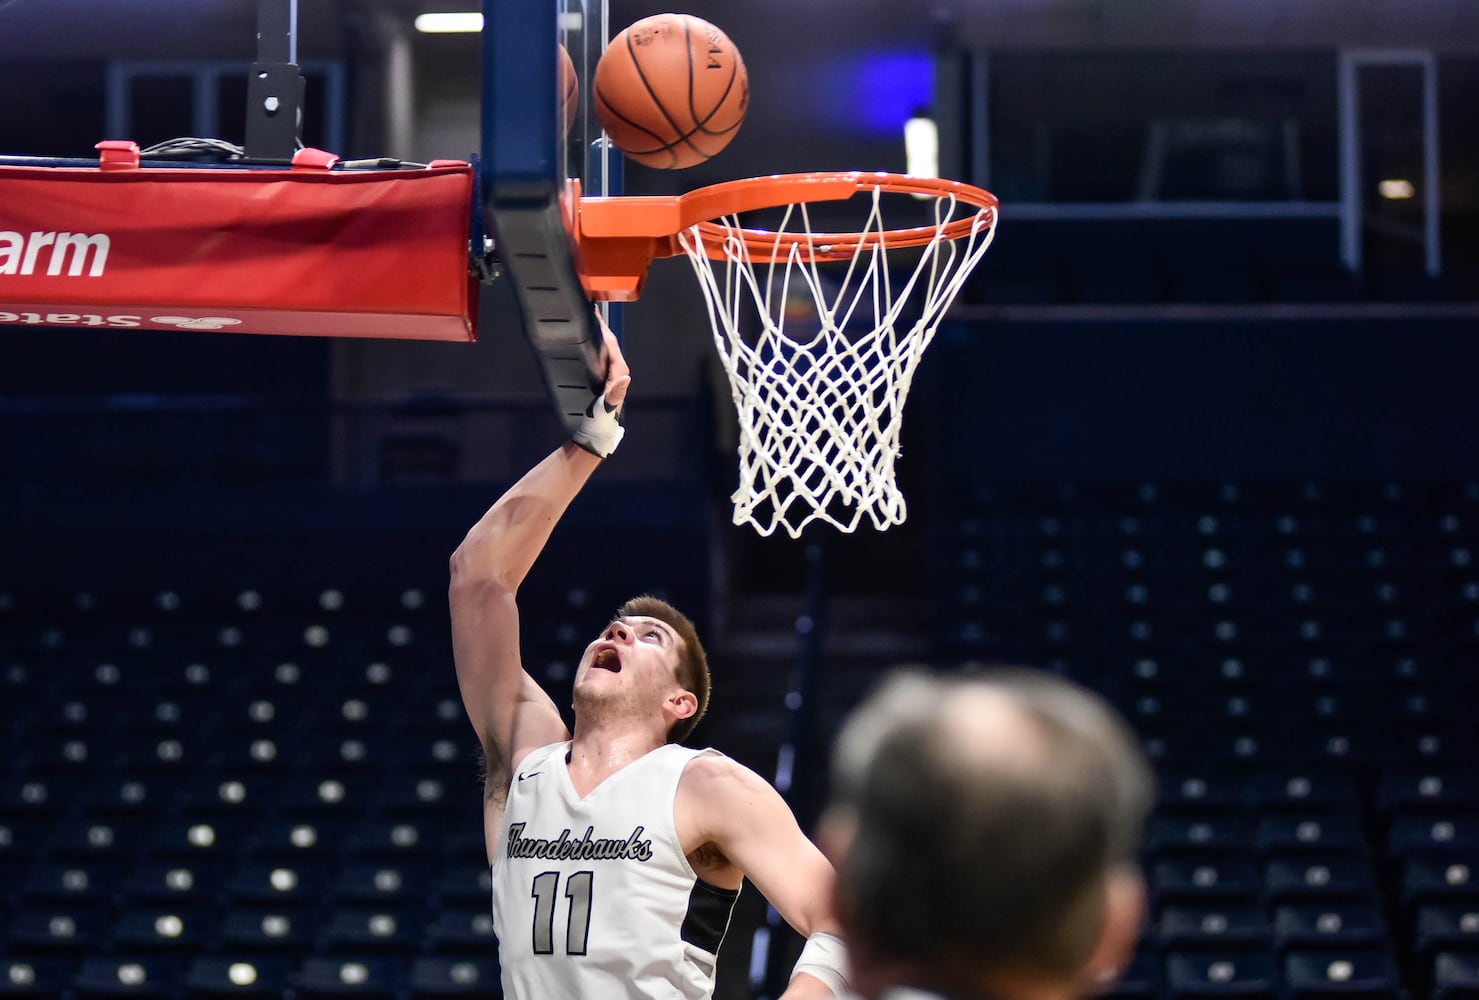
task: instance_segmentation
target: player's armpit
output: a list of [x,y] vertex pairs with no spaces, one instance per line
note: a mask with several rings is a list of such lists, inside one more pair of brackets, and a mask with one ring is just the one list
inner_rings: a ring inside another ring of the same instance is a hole
[[484,744],[480,752],[481,777],[484,783],[486,799],[500,806],[506,804],[508,786],[511,782],[511,775],[507,757],[498,747]]

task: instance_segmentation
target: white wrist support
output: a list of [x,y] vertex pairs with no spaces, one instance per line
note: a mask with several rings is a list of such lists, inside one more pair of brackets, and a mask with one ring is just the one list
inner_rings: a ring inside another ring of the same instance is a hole
[[620,423],[620,408],[608,403],[602,393],[592,400],[580,424],[572,435],[572,440],[582,448],[604,459],[614,452],[624,436],[624,429]]
[[807,939],[791,975],[792,980],[799,974],[805,973],[822,981],[836,996],[841,997],[847,993],[848,964],[846,946],[840,938],[834,935],[820,932],[811,934]]

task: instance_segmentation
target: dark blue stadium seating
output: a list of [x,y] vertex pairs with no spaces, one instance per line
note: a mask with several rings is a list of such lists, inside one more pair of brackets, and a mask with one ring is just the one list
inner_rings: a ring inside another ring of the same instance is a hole
[[[1030,662],[1097,688],[1130,717],[1159,771],[1160,795],[1144,853],[1153,906],[1138,958],[1112,996],[1153,1000],[1247,996],[1454,999],[1479,995],[1479,725],[1479,487],[1461,483],[984,485],[957,498],[960,510],[932,522],[941,663]],[[0,996],[343,997],[497,996],[497,977],[480,822],[476,754],[452,676],[442,589],[408,579],[354,587],[212,579],[201,587],[143,592],[96,580],[67,588],[0,585]],[[531,668],[566,684],[592,610],[616,597],[553,591],[528,604]]]
[[1265,483],[975,484],[950,491],[948,513],[934,522],[940,660],[973,664],[1024,662],[1048,667],[1096,688],[1127,714],[1160,771],[1161,791],[1145,849],[1154,910],[1127,996],[1470,997],[1479,949],[1479,573],[1479,485],[1463,483]]
[[[59,536],[27,537],[0,524],[0,543],[17,561],[0,564],[0,997],[89,997],[497,997],[500,993],[483,833],[478,748],[461,703],[451,662],[445,560],[456,540],[391,542],[367,561],[361,540],[319,539],[310,580],[291,539],[211,537],[222,558],[211,568],[165,534],[124,542],[161,553],[155,564],[121,560],[82,579],[52,567]],[[580,588],[533,574],[524,589],[527,665],[568,705],[572,666],[604,617],[635,592],[680,593],[703,619],[704,566],[687,557],[683,566],[614,571]],[[577,520],[551,547],[553,559],[569,565],[605,523],[601,515],[591,527]],[[673,522],[673,531],[703,537],[695,518]],[[664,519],[670,496],[647,509]],[[476,509],[446,522],[470,524]],[[420,515],[394,516],[401,529]]]

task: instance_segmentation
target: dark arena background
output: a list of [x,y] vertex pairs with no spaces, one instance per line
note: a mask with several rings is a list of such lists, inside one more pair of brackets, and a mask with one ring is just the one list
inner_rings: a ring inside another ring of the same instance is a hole
[[[699,294],[684,264],[656,265],[643,300],[625,309],[626,353],[635,375],[625,443],[578,500],[521,592],[525,664],[565,708],[579,652],[624,598],[644,590],[670,598],[697,619],[715,665],[714,708],[696,735],[772,778],[808,827],[825,790],[825,760],[841,716],[892,666],[1021,663],[1063,673],[1104,694],[1130,718],[1160,775],[1160,796],[1143,858],[1154,902],[1136,962],[1113,995],[1151,1000],[1232,997],[1452,1000],[1479,995],[1479,7],[1467,0],[812,0],[784,5],[697,0],[687,9],[722,26],[744,54],[754,91],[747,122],[724,154],[681,174],[627,169],[628,191],[659,194],[752,174],[819,169],[905,170],[905,122],[935,121],[942,173],[990,188],[1003,202],[998,239],[929,350],[908,404],[900,472],[910,516],[898,530],[764,539],[729,525],[735,416]],[[448,555],[501,490],[563,439],[506,289],[486,288],[477,345],[0,325],[0,997],[497,997],[476,747],[454,681],[446,600]],[[251,0],[0,0],[0,154],[87,157],[99,139],[207,135],[240,142],[257,13]],[[314,0],[300,9],[306,142],[350,156],[469,159],[478,146],[479,51],[474,36],[417,33],[412,18],[445,0]],[[721,955],[721,1000],[777,995],[800,943],[747,891]],[[660,9],[612,0],[613,26]]]

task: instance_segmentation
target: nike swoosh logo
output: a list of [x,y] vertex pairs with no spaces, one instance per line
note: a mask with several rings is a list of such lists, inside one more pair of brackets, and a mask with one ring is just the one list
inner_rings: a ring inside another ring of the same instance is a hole
[[518,781],[522,782],[528,778],[531,778],[543,772],[532,772],[525,774],[518,774]]

